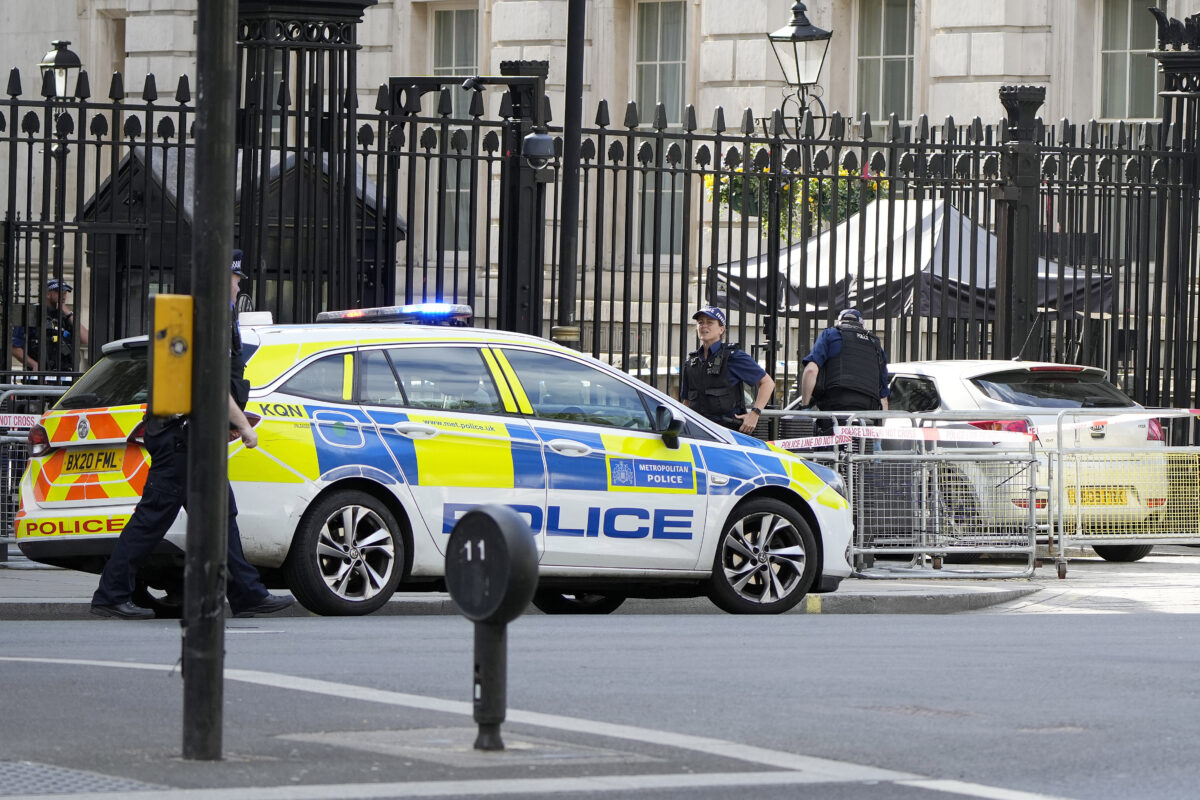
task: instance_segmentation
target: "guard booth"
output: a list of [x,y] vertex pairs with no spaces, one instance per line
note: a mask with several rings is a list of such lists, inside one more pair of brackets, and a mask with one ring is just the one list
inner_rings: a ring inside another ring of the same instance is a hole
[[[191,288],[191,250],[195,165],[192,150],[175,147],[134,147],[125,155],[116,171],[85,204],[82,216],[87,267],[91,270],[91,341],[101,343],[146,332],[151,297],[160,293],[188,293]],[[354,181],[358,224],[354,236],[357,264],[339,263],[328,247],[327,210],[331,193],[328,156],[315,163],[306,155],[270,153],[270,168],[260,201],[264,223],[255,234],[262,256],[259,264],[247,265],[249,279],[242,285],[259,309],[270,310],[279,322],[311,321],[310,308],[325,308],[333,282],[370,287],[380,280],[379,271],[394,264],[396,257],[381,244],[387,226],[380,223],[375,183],[358,169]],[[236,183],[235,222],[239,217],[243,189]],[[397,217],[398,241],[405,237],[405,222]],[[243,233],[235,223],[235,243],[243,247]]]

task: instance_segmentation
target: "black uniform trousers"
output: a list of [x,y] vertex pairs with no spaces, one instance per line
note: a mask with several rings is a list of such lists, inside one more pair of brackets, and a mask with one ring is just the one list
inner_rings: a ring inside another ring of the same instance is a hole
[[[137,571],[164,537],[181,509],[186,506],[187,462],[187,434],[185,425],[176,424],[156,434],[146,434],[145,441],[151,462],[142,497],[129,521],[120,534],[116,545],[104,568],[92,600],[93,605],[111,605],[130,601],[136,586]],[[237,510],[231,486],[228,497],[229,509],[226,594],[234,614],[257,604],[269,595],[255,568],[245,559],[236,520]]]

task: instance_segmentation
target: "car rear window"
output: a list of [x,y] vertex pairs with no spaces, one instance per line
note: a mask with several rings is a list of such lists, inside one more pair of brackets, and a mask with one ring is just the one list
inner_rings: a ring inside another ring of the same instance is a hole
[[1038,371],[1012,370],[977,377],[971,382],[991,399],[1015,405],[1054,408],[1084,408],[1131,407],[1135,404],[1114,386],[1095,373],[1071,371]]
[[148,402],[149,393],[147,374],[147,347],[136,347],[117,351],[105,356],[73,384],[54,406],[59,409],[79,409],[142,404]]

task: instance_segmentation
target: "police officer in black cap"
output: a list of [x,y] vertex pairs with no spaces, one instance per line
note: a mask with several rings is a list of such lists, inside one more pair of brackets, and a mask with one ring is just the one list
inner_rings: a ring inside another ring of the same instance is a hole
[[[151,463],[141,500],[120,535],[116,545],[105,566],[91,604],[91,613],[97,616],[124,619],[150,619],[156,612],[133,603],[138,570],[165,535],[186,502],[187,420],[182,416],[163,418],[147,414],[145,440]],[[280,611],[295,603],[292,597],[271,595],[264,586],[256,569],[245,560],[236,519],[237,509],[231,486],[228,495],[227,597],[234,617],[248,617]],[[257,446],[257,437],[242,410],[248,396],[248,384],[244,379],[240,336],[235,318],[232,329],[229,409],[230,425],[249,449]],[[243,277],[241,251],[234,250],[231,277],[231,304],[237,298],[239,282]]]
[[[771,399],[775,389],[775,382],[755,360],[736,344],[726,345],[721,340],[725,332],[726,316],[721,308],[706,306],[693,314],[701,347],[689,355],[682,372],[680,394],[683,403],[706,417],[730,428],[749,434],[755,430],[763,410]],[[743,383],[756,389],[754,405],[746,409],[741,387]]]
[[809,354],[803,359],[804,367],[801,379],[801,405],[806,408],[814,405],[822,411],[851,411],[888,410],[888,381],[887,358],[877,338],[864,328],[862,313],[855,309],[846,309],[839,313],[834,326],[822,331]]
[[[79,322],[77,336],[75,315],[66,304],[66,294],[72,292],[72,286],[64,280],[53,278],[46,282],[44,305],[35,305],[29,312],[33,325],[17,325],[13,327],[11,351],[14,356],[24,369],[36,371],[61,372],[72,372],[75,366],[74,357],[77,338],[80,346],[88,345],[88,332],[86,326]],[[40,363],[43,330],[45,334],[45,363]]]

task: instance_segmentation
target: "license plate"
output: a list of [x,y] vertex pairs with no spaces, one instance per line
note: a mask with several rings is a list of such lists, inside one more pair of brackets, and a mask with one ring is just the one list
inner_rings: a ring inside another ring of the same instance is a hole
[[67,452],[62,473],[73,474],[99,472],[118,471],[122,469],[125,447],[94,449]]
[[[1127,493],[1124,488],[1108,487],[1083,487],[1079,493],[1079,505],[1102,506],[1127,505]],[[1076,490],[1068,487],[1068,502],[1072,505],[1076,504]]]

